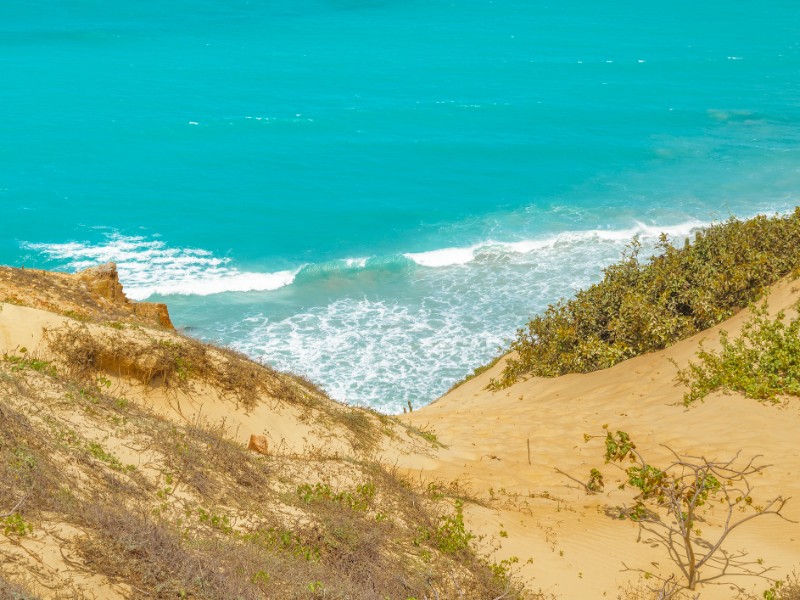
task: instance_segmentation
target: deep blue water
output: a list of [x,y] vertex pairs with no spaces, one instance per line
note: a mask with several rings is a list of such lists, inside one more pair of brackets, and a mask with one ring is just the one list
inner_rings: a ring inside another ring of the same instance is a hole
[[6,0],[0,4],[0,263],[72,270],[107,260],[117,260],[130,296],[168,301],[175,324],[200,337],[232,345],[260,359],[311,376],[340,399],[396,411],[409,400],[418,405],[429,401],[487,358],[530,316],[561,296],[596,280],[634,234],[650,245],[662,229],[678,237],[714,220],[790,209],[800,196],[800,6],[790,1],[633,3],[484,1],[273,0],[49,1]]

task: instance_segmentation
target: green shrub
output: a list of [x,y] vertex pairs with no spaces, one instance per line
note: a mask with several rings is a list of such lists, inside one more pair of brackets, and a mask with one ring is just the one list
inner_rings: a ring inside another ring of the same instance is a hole
[[657,247],[658,254],[645,262],[639,260],[640,244],[636,239],[631,243],[620,261],[606,269],[601,282],[578,292],[572,299],[559,301],[520,329],[509,349],[517,354],[509,358],[500,377],[491,381],[490,387],[497,389],[509,386],[526,374],[549,377],[575,372],[588,372],[609,367],[627,358],[660,349],[719,323],[756,299],[766,287],[800,266],[800,207],[791,214],[771,217],[759,216],[746,221],[733,218],[697,233],[693,242],[676,249],[663,233]]
[[473,534],[466,530],[463,515],[463,502],[460,500],[455,500],[455,514],[451,516],[447,515],[440,518],[440,521],[434,533],[436,544],[441,552],[450,554],[468,550],[470,540],[474,538]]
[[336,503],[356,511],[366,511],[371,504],[375,496],[375,486],[373,482],[368,482],[357,486],[354,492],[346,491],[334,492],[328,484],[318,483],[312,486],[311,484],[305,483],[298,486],[297,493],[300,499],[306,503],[324,502],[324,501]]
[[800,316],[785,322],[785,315],[782,311],[773,319],[768,316],[766,302],[759,307],[754,307],[752,316],[745,324],[740,335],[731,341],[727,332],[720,332],[722,348],[719,352],[700,350],[697,355],[701,362],[693,363],[678,373],[677,380],[688,386],[689,390],[684,396],[684,403],[688,405],[718,390],[739,391],[747,397],[762,400],[775,400],[779,394],[800,396]]
[[33,531],[32,525],[26,521],[19,513],[12,513],[12,514],[2,518],[0,518],[0,526],[2,528],[4,535],[22,537]]

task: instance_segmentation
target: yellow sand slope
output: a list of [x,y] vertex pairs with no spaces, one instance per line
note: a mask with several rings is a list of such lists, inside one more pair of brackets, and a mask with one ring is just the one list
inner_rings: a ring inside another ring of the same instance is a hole
[[[685,389],[675,381],[676,369],[692,360],[702,340],[707,348],[718,348],[718,330],[737,331],[749,314],[745,310],[719,326],[660,352],[632,359],[604,371],[549,379],[533,378],[496,393],[484,390],[490,378],[498,374],[503,363],[462,385],[429,406],[405,417],[408,422],[433,429],[445,447],[429,458],[406,457],[399,463],[426,480],[461,481],[488,505],[468,509],[468,525],[483,537],[484,546],[498,548],[497,559],[518,557],[520,571],[534,589],[541,588],[565,598],[615,597],[620,587],[641,577],[644,586],[678,571],[664,543],[632,522],[618,520],[614,508],[630,501],[631,493],[615,489],[622,480],[620,469],[603,464],[603,439],[584,440],[584,434],[604,434],[603,427],[629,432],[641,451],[659,465],[670,458],[662,443],[681,453],[723,459],[741,451],[743,456],[763,455],[759,462],[773,465],[754,480],[756,505],[779,495],[792,497],[784,513],[794,524],[769,515],[755,520],[732,533],[723,547],[729,551],[746,553],[718,581],[698,588],[702,598],[731,598],[733,584],[758,594],[769,586],[765,578],[741,576],[743,571],[775,567],[767,576],[781,578],[800,563],[800,403],[795,397],[780,405],[764,404],[735,395],[716,394],[688,409],[681,404]],[[800,297],[800,281],[782,281],[774,287],[769,298],[770,312],[792,307]],[[590,468],[599,467],[606,477],[606,492],[591,496],[555,468],[587,482]],[[708,566],[702,575],[710,577],[722,574],[720,569]],[[716,529],[704,525],[709,540]]]

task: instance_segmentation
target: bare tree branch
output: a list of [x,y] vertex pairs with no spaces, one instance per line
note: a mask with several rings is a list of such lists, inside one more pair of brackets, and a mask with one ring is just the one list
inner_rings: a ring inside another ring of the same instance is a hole
[[0,518],[6,518],[12,516],[22,505],[26,501],[30,494],[30,491],[22,497],[10,511],[4,514],[0,514]]
[[558,468],[554,468],[555,471],[562,475],[579,484],[586,492],[586,493],[591,495],[596,493],[595,491],[590,489],[587,484],[572,476]]

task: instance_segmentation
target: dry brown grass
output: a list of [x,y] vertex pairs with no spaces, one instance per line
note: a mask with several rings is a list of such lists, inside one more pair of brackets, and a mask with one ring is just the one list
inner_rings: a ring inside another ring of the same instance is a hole
[[58,491],[59,482],[64,482],[62,471],[57,461],[58,450],[52,440],[42,437],[26,415],[8,405],[4,400],[0,398],[0,418],[2,422],[0,429],[0,479],[3,483],[0,487],[0,514],[12,513],[25,516],[29,519],[35,517],[40,510],[51,508],[53,495]]
[[[48,524],[63,523],[82,533],[64,542],[83,562],[69,564],[132,587],[136,598],[327,598],[331,599],[436,598],[522,598],[522,590],[476,555],[458,518],[448,493],[431,494],[369,458],[384,438],[405,431],[392,417],[336,403],[310,381],[263,366],[235,352],[207,345],[171,332],[143,327],[125,311],[93,296],[70,276],[0,268],[0,298],[68,315],[74,321],[45,333],[53,364],[23,354],[0,360],[0,482],[0,513],[12,510],[22,529],[8,532],[12,544],[40,534]],[[247,411],[263,402],[294,407],[300,418],[348,440],[353,451],[349,458],[314,450],[303,456],[255,456],[233,440],[223,424],[200,419],[179,425],[119,396],[102,382],[110,375],[162,390],[191,395],[199,385],[208,386]],[[420,445],[431,448],[436,438],[405,430]],[[69,587],[52,582],[46,596],[70,595]],[[0,581],[0,590],[27,591],[16,581]]]
[[85,321],[126,321],[139,323],[143,322],[123,306],[108,302],[92,293],[82,281],[71,275],[33,269],[22,269],[0,266],[0,302],[4,302],[37,308]]
[[259,402],[270,399],[303,409],[306,419],[341,426],[347,431],[350,444],[356,451],[368,451],[380,440],[382,428],[390,418],[368,410],[350,407],[334,402],[318,387],[302,377],[279,372],[270,367],[253,361],[241,354],[228,349],[211,346],[177,334],[128,326],[122,328],[74,323],[45,331],[45,337],[50,349],[71,378],[81,381],[94,381],[99,374],[109,374],[134,380],[146,386],[190,393],[198,382],[210,385],[224,397],[234,401],[246,410],[252,410]]
[[785,579],[773,582],[771,586],[761,594],[757,596],[751,595],[743,595],[737,600],[753,600],[756,598],[768,600],[800,600],[800,576],[795,569],[789,576],[788,575]]
[[12,583],[5,579],[2,573],[0,573],[0,600],[38,600],[39,596],[26,587],[18,583]]
[[[521,597],[521,591],[494,573],[469,546],[442,545],[443,536],[451,535],[442,525],[452,518],[453,508],[446,496],[433,498],[380,464],[352,458],[256,456],[230,440],[223,426],[201,421],[179,426],[92,383],[96,354],[78,352],[74,365],[88,370],[71,370],[75,377],[61,376],[45,368],[33,368],[35,363],[0,361],[0,416],[6,426],[0,429],[0,476],[12,486],[0,486],[0,508],[9,509],[26,496],[17,513],[34,529],[24,535],[36,535],[43,519],[70,523],[86,534],[72,542],[86,569],[131,586],[141,598],[349,598],[358,599],[460,597],[470,598]],[[130,467],[116,457],[97,432],[121,441],[144,457],[140,466]],[[92,348],[89,330],[70,330],[60,342],[79,341],[77,348]],[[367,427],[360,416],[352,419],[355,430]],[[286,385],[300,387],[301,383],[288,379]],[[367,417],[380,424],[379,417],[366,413]],[[176,355],[195,358],[191,351]]]
[[233,544],[220,540],[196,538],[189,543],[184,539],[180,530],[172,524],[153,517],[151,509],[145,505],[126,507],[105,503],[87,506],[82,516],[85,524],[91,528],[95,535],[80,540],[78,549],[89,568],[132,586],[139,598],[174,598],[189,597],[225,600],[230,598],[255,599],[260,597],[240,568],[244,558]]
[[[691,592],[676,585],[674,579],[663,582],[656,579],[645,580],[641,579],[639,581],[621,588],[617,596],[618,600],[696,600],[702,597],[702,592]],[[759,593],[741,591],[733,597],[737,600],[800,600],[800,578],[795,571],[784,579],[770,583],[768,579],[764,578],[764,590]]]
[[60,360],[71,377],[81,380],[93,379],[100,371],[132,379],[148,386],[191,391],[193,382],[200,381],[211,384],[223,394],[232,396],[247,408],[253,408],[260,393],[267,394],[274,385],[273,373],[239,356],[220,349],[213,349],[195,340],[140,328],[124,331],[114,328],[91,328],[85,324],[72,323],[44,332],[50,349]]

